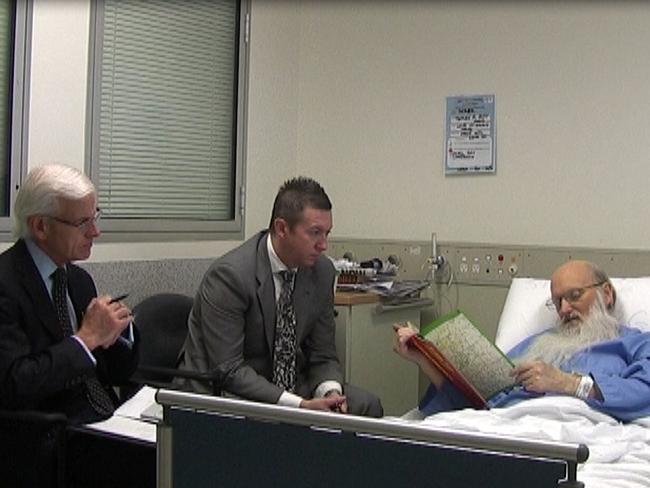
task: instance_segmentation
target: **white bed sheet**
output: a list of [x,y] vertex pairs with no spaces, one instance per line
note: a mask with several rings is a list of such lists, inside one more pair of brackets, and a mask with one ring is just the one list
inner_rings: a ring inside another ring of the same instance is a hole
[[590,451],[589,460],[578,467],[578,480],[585,483],[586,488],[650,488],[650,416],[632,423],[623,424],[610,417],[591,408],[581,400],[572,397],[550,396],[524,401],[506,408],[483,410],[468,409],[435,414],[421,421],[422,425],[433,427],[543,440],[586,444]]

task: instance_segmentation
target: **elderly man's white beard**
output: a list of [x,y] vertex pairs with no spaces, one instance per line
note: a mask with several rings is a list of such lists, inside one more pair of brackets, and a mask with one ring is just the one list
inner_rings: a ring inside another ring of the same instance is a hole
[[548,364],[558,367],[577,352],[594,344],[614,339],[619,335],[618,320],[605,306],[601,293],[598,293],[597,298],[590,310],[587,318],[583,321],[576,319],[564,323],[559,318],[552,330],[540,336],[533,341],[524,355],[516,359],[517,363],[528,361],[539,360]]

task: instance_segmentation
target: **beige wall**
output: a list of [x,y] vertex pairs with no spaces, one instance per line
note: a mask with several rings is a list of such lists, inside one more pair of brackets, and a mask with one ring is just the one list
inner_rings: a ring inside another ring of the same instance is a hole
[[[270,204],[280,181],[299,172],[320,178],[335,203],[335,236],[427,240],[432,230],[443,240],[545,245],[649,249],[650,237],[644,218],[650,203],[647,145],[650,140],[650,112],[646,107],[650,92],[650,61],[646,53],[650,40],[650,4],[639,2],[423,2],[254,0],[252,6],[246,187],[246,236],[267,225]],[[88,43],[89,0],[34,0],[29,137],[29,166],[53,159],[83,167]],[[498,158],[496,175],[446,178],[442,174],[444,102],[447,95],[495,93],[497,104]],[[233,242],[201,242],[197,243],[97,244],[93,260],[215,256],[234,246]]]
[[250,52],[248,135],[246,174],[246,235],[249,236],[268,225],[272,203],[278,188],[286,178],[297,173],[296,160],[297,142],[298,99],[300,78],[299,67],[299,51],[300,15],[299,2],[287,2],[279,1],[253,2],[251,19]]
[[[650,114],[646,102],[650,97],[650,60],[646,54],[650,39],[650,4],[646,2],[324,2],[304,2],[301,12],[298,169],[324,180],[334,198],[336,235],[357,237],[425,239],[435,230],[442,240],[548,245],[641,248],[650,247],[650,231],[645,218],[650,205],[648,148],[650,139]],[[442,166],[445,97],[452,94],[496,94],[498,145],[497,175],[444,178]]]

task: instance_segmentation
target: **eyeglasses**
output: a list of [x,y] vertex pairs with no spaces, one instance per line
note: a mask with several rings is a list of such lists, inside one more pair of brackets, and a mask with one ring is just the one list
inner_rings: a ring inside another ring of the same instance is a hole
[[97,208],[95,213],[93,217],[84,218],[76,222],[69,221],[55,216],[47,216],[50,218],[60,223],[73,227],[77,228],[81,233],[86,233],[92,224],[97,225],[101,218],[102,213],[101,209]]
[[587,290],[593,288],[601,286],[608,281],[601,281],[593,284],[578,288],[574,288],[569,290],[565,293],[557,297],[552,298],[546,301],[546,305],[549,309],[555,311],[560,310],[562,300],[564,300],[571,305],[577,303],[582,297]]

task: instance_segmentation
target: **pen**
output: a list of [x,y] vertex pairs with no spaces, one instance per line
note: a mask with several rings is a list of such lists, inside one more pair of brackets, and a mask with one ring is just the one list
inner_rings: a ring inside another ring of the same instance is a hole
[[129,296],[128,292],[127,294],[120,295],[111,299],[109,302],[109,304],[110,304],[121,301]]

